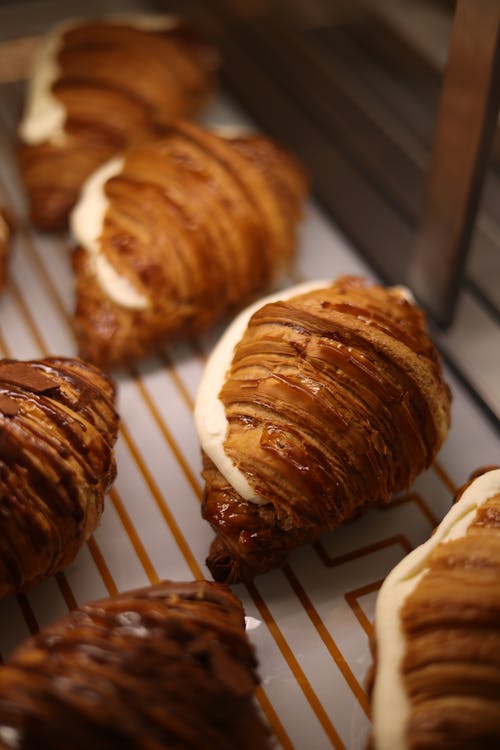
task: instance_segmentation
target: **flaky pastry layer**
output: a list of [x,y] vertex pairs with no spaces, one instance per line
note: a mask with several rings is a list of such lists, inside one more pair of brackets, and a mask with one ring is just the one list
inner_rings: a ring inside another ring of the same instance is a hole
[[291,260],[295,246],[295,232],[307,186],[303,173],[293,158],[268,139],[261,136],[222,137],[185,121],[172,126],[164,138],[129,149],[119,173],[105,181],[104,190],[108,203],[99,240],[99,254],[146,302],[142,309],[134,309],[117,303],[100,284],[96,270],[95,254],[80,246],[74,255],[77,300],[74,324],[81,355],[106,368],[136,360],[175,338],[201,332],[223,315],[243,304],[269,285]]
[[[218,58],[214,48],[188,25],[180,20],[166,29],[138,27],[126,19],[92,20],[67,24],[59,34],[55,50],[56,75],[49,92],[63,112],[63,125],[60,132],[35,143],[21,140],[19,155],[20,172],[29,198],[31,219],[41,229],[55,231],[65,228],[70,210],[76,201],[83,182],[98,166],[131,144],[156,135],[174,118],[191,116],[199,110],[213,89]],[[46,75],[45,71],[35,69],[34,76]]]
[[206,488],[202,512],[218,534],[207,561],[216,580],[233,581],[263,572],[282,563],[293,548],[356,515],[369,504],[389,501],[393,493],[409,486],[419,472],[430,465],[446,435],[450,416],[450,392],[443,379],[437,354],[428,336],[421,311],[397,290],[366,285],[358,279],[344,278],[326,288],[264,306],[253,315],[240,342],[235,347],[232,364],[220,393],[228,424],[223,450],[245,476],[260,504],[243,499],[207,456],[203,465]]
[[404,558],[389,575],[383,585],[377,600],[374,643],[375,663],[370,681],[373,709],[373,731],[370,750],[465,750],[476,748],[491,750],[499,746],[500,738],[500,468],[481,472],[458,493],[458,499],[429,540]]
[[204,580],[190,583],[162,582],[152,587],[120,594],[110,599],[87,604],[41,632],[22,645],[0,671],[0,748],[27,747],[49,747],[55,750],[98,748],[104,750],[131,748],[154,750],[200,750],[266,749],[270,747],[269,734],[253,701],[257,683],[255,655],[245,634],[243,612],[240,601],[225,587]]

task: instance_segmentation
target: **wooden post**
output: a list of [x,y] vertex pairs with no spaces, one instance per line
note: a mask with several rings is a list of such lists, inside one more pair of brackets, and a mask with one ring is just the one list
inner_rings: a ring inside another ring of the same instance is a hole
[[417,234],[415,251],[410,263],[408,281],[417,297],[427,308],[439,324],[445,327],[451,323],[464,270],[492,141],[497,122],[500,97],[500,0],[458,0],[456,8],[448,59],[443,85],[420,226]]

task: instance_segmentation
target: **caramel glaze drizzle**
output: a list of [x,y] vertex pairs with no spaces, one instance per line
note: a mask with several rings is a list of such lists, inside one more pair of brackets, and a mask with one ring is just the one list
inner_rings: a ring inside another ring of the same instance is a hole
[[183,750],[232,750],[236,747],[249,750],[270,748],[268,731],[257,712],[253,699],[257,683],[255,654],[245,634],[242,605],[227,587],[205,581],[188,583],[165,582],[84,606],[27,641],[0,671],[0,748],[29,748],[119,750],[176,748]]
[[473,748],[495,750],[500,746],[500,495],[496,495],[483,504],[463,537],[438,545],[428,562],[429,569],[402,607],[401,616],[407,645],[403,665],[404,684],[410,701],[410,713],[406,729],[408,750],[469,750]]
[[426,334],[422,313],[398,294],[376,287],[364,287],[360,280],[345,278],[328,288],[287,301],[270,304],[256,312],[234,354],[231,369],[220,394],[229,424],[224,450],[247,478],[254,492],[269,501],[263,506],[242,500],[205,456],[204,474],[207,484],[203,513],[218,533],[207,564],[217,580],[233,581],[282,564],[290,549],[357,514],[369,502],[387,502],[394,492],[407,487],[419,472],[430,464],[448,428],[450,398],[433,345]]
[[118,417],[114,408],[114,386],[110,379],[94,367],[80,360],[48,358],[43,360],[24,362],[4,360],[0,364],[0,595],[22,590],[56,572],[69,563],[96,526],[102,513],[104,495],[111,485],[116,473],[113,449],[118,427]]

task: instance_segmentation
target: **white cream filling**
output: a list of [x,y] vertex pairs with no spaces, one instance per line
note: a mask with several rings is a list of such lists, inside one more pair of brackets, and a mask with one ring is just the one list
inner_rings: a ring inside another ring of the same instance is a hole
[[28,84],[25,108],[19,127],[19,135],[24,142],[31,145],[36,145],[47,140],[52,141],[64,139],[65,107],[52,93],[52,86],[58,76],[59,70],[57,63],[57,56],[60,50],[63,33],[71,27],[71,23],[62,23],[55,28],[52,33],[42,40],[33,61],[33,71]]
[[241,126],[230,124],[213,124],[208,127],[214,134],[221,138],[231,139],[235,139],[255,134],[255,130]]
[[[33,71],[28,87],[25,110],[19,126],[19,135],[26,144],[35,145],[46,141],[59,142],[65,139],[64,127],[66,115],[64,104],[52,94],[52,87],[59,74],[59,67],[57,63],[57,56],[61,48],[63,34],[68,30],[85,22],[85,19],[74,19],[57,25],[53,30],[41,43],[34,60]],[[99,22],[112,24],[121,22],[136,28],[148,31],[165,30],[176,26],[180,22],[176,15],[124,13],[111,15],[104,18],[98,18]]]
[[406,725],[410,710],[410,704],[405,691],[401,669],[401,664],[405,651],[405,640],[400,621],[400,610],[405,600],[415,588],[427,569],[427,560],[438,544],[463,537],[481,505],[500,492],[500,468],[481,475],[468,487],[459,500],[450,510],[429,540],[411,552],[393,569],[384,582],[377,599],[375,617],[375,631],[377,647],[377,671],[374,687],[372,709],[374,743],[376,750],[407,750]]
[[[239,470],[225,451],[224,446],[229,425],[226,416],[224,405],[219,395],[232,362],[235,348],[242,337],[252,315],[265,304],[288,299],[318,289],[330,287],[333,282],[326,280],[303,283],[263,298],[241,312],[228,327],[212,352],[207,362],[197,394],[194,415],[197,432],[202,448],[226,480],[241,497],[257,504],[264,504],[269,501],[261,496],[255,494],[244,473]],[[404,287],[391,288],[410,302],[411,292]]]
[[106,295],[116,304],[129,309],[140,310],[146,309],[150,303],[148,297],[138,291],[128,279],[118,273],[101,251],[100,240],[105,216],[109,203],[104,191],[104,187],[107,180],[121,172],[124,162],[124,157],[115,157],[101,166],[87,179],[82,187],[80,198],[70,216],[70,224],[71,230],[77,242],[93,257],[94,269],[98,282]]
[[405,300],[412,305],[416,305],[416,300],[413,294],[409,288],[403,285],[399,285],[391,287],[391,291],[396,292]]
[[258,504],[264,504],[268,500],[255,494],[244,473],[239,470],[225,452],[224,445],[229,424],[227,420],[224,405],[219,397],[226,375],[230,368],[236,346],[242,337],[252,315],[264,305],[293,297],[313,290],[330,286],[330,281],[306,282],[273,294],[259,300],[242,311],[228,327],[212,352],[207,362],[197,394],[194,413],[195,423],[201,446],[220,472],[242,498]]

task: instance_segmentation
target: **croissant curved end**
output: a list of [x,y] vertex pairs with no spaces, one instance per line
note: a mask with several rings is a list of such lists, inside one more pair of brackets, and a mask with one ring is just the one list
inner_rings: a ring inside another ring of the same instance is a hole
[[207,559],[207,565],[215,581],[224,583],[230,585],[240,582],[244,577],[240,564],[231,551],[220,537],[216,537],[211,545],[209,557]]

